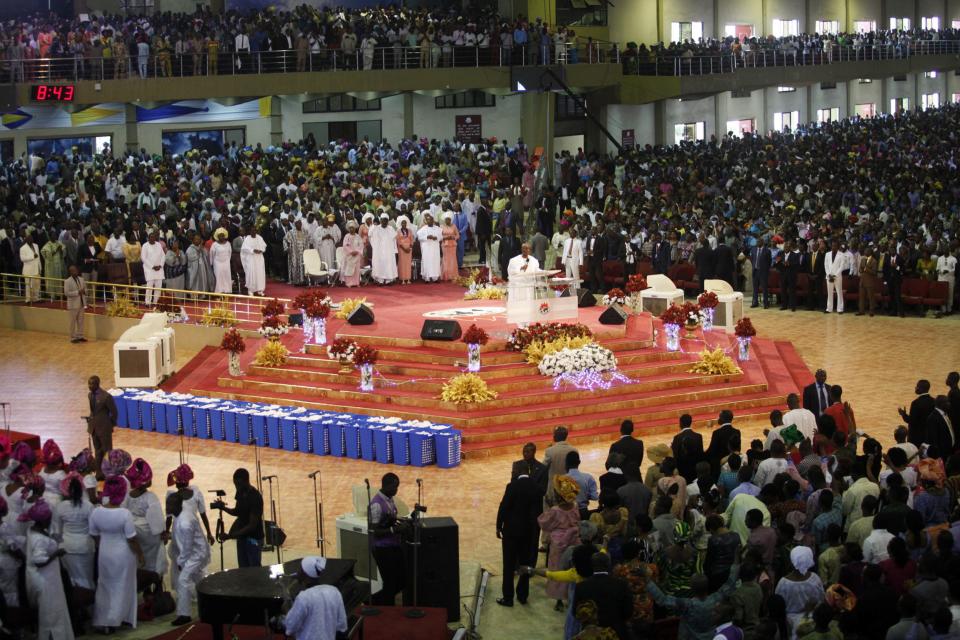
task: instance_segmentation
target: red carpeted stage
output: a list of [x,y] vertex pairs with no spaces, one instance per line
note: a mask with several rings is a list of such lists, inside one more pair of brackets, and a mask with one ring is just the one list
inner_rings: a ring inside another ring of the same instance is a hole
[[[163,385],[163,389],[206,396],[312,407],[318,409],[429,420],[453,425],[462,430],[465,459],[516,451],[518,445],[528,441],[549,443],[553,427],[560,423],[571,425],[573,442],[595,442],[615,439],[621,419],[631,417],[642,434],[673,432],[679,415],[690,412],[697,426],[704,426],[724,408],[733,409],[739,422],[754,420],[766,423],[771,409],[784,407],[785,396],[813,380],[792,344],[761,337],[753,338],[750,361],[740,363],[742,374],[715,376],[688,372],[702,349],[721,347],[735,356],[736,339],[722,330],[697,331],[694,339],[681,339],[681,351],[669,352],[665,347],[659,321],[648,314],[631,315],[625,325],[600,325],[601,306],[580,309],[579,321],[590,327],[599,343],[615,352],[620,372],[629,378],[607,389],[555,388],[553,379],[540,375],[535,366],[526,363],[523,354],[506,350],[506,341],[514,326],[506,323],[505,301],[465,301],[463,288],[451,283],[371,286],[355,289],[335,288],[328,290],[335,303],[347,297],[364,297],[373,304],[374,324],[355,327],[335,318],[328,321],[327,340],[346,336],[379,349],[374,392],[359,392],[357,372],[340,373],[338,364],[327,357],[325,347],[312,345],[302,354],[302,333],[295,329],[282,338],[292,353],[285,366],[273,368],[251,364],[262,339],[252,336],[240,363],[244,373],[235,379],[227,374],[227,353],[208,347]],[[460,342],[421,341],[419,334],[426,313],[463,312],[456,319],[465,330],[472,322],[485,329],[492,339],[482,350],[482,376],[499,397],[481,405],[454,405],[438,399],[443,383],[466,368],[466,345]],[[293,299],[302,289],[271,283],[267,294]]]

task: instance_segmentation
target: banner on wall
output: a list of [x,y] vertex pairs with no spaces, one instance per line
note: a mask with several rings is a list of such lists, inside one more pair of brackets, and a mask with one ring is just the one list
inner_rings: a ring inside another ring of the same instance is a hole
[[622,148],[626,149],[630,149],[635,147],[635,129],[623,129],[621,132],[621,144]]
[[24,106],[12,111],[0,113],[0,130],[21,130],[90,127],[98,126],[121,125],[125,123],[125,106],[118,103],[104,103],[73,112],[68,111],[61,107],[49,105]]
[[196,124],[257,119],[271,116],[272,97],[265,97],[234,105],[226,106],[211,100],[197,100],[181,101],[153,108],[136,107],[137,123],[177,124]]
[[212,130],[170,131],[164,131],[161,136],[163,152],[175,155],[181,155],[191,150],[204,151],[214,156],[220,156],[224,155],[225,139],[225,134],[222,129]]
[[455,118],[455,135],[456,139],[462,142],[479,142],[482,138],[482,123],[480,115],[457,115]]

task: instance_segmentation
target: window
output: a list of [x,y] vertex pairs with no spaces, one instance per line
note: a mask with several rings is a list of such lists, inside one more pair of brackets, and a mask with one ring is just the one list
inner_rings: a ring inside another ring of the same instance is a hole
[[435,97],[435,108],[439,109],[452,108],[496,107],[496,99],[494,95],[478,90],[473,90],[464,92],[442,96]]
[[794,111],[784,112],[774,112],[774,130],[777,131],[792,130],[796,129],[799,123],[799,111],[795,110]]
[[952,103],[956,104],[960,103],[960,93],[953,93],[951,97],[951,99]]
[[875,103],[864,103],[860,104],[855,104],[855,114],[862,118],[871,118],[875,117],[876,113],[876,107]]
[[834,122],[839,120],[839,107],[830,107],[826,108],[818,109],[816,115],[818,123]]
[[586,115],[580,101],[575,100],[566,94],[556,94],[556,99],[555,120],[565,120],[582,119]]
[[837,85],[836,86],[836,82],[824,82],[820,83],[820,89],[823,90],[835,90]]
[[785,93],[794,92],[796,91],[796,87],[790,86],[778,86],[777,89],[778,93]]
[[921,95],[921,102],[922,108],[923,110],[939,108],[940,104],[939,93],[934,92],[936,93],[924,94]]
[[931,17],[921,17],[921,28],[931,30],[940,30],[940,18],[936,16]]
[[775,37],[782,37],[799,35],[799,20],[795,19],[790,20],[774,18],[772,22],[772,32]]
[[858,21],[854,21],[854,31],[857,33],[868,33],[876,31],[876,21],[871,21],[862,20]]
[[726,24],[724,28],[724,37],[735,37],[742,41],[745,38],[753,37],[754,33],[753,25],[745,24]]
[[675,124],[675,144],[679,144],[683,142],[690,142],[701,141],[705,139],[705,122],[701,122]]
[[858,81],[859,84],[870,84],[874,81],[870,78],[859,78]]
[[951,23],[951,28],[956,29],[960,29],[960,20],[953,20]]
[[924,78],[933,79],[937,78],[937,71],[926,71],[928,72],[924,72]]
[[671,22],[671,42],[699,41],[703,38],[703,22]]
[[909,109],[909,99],[904,97],[905,98],[894,98],[890,99],[890,113],[895,114],[908,111]]
[[303,114],[316,113],[342,112],[353,111],[377,111],[381,109],[380,99],[368,100],[358,99],[348,95],[338,95],[305,102],[301,105]]
[[839,32],[839,22],[836,20],[815,20],[815,32],[819,34],[835,34]]
[[889,23],[890,21],[890,30],[900,30],[905,31],[911,29],[911,22],[910,18],[906,17],[891,17]]
[[755,128],[754,121],[753,119],[741,119],[737,120],[726,121],[726,133],[740,138],[744,134],[753,132]]

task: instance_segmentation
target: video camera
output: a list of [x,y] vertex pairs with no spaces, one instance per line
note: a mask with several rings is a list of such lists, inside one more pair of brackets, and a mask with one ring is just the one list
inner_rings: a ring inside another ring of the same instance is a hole
[[217,496],[217,499],[210,503],[209,508],[212,510],[218,510],[223,509],[225,505],[222,498],[226,496],[227,494],[225,490],[217,489],[208,492],[213,493]]

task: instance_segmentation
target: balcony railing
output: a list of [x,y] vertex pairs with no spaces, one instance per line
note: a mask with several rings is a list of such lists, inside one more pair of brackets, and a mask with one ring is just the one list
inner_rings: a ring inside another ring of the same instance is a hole
[[751,50],[734,54],[681,56],[683,55],[659,56],[655,59],[642,59],[628,52],[621,52],[625,75],[664,76],[691,76],[730,73],[738,69],[751,68],[776,68],[834,64],[843,62],[896,60],[929,55],[960,55],[960,41],[954,40],[939,41],[917,41],[906,44],[883,44],[857,47],[853,46],[835,47],[829,52],[818,50],[806,52],[784,48]]
[[42,58],[17,60],[0,59],[0,82],[63,81],[175,78],[226,75],[373,70],[498,67],[611,62],[619,62],[619,51],[607,50],[596,43],[579,44],[571,42],[560,48],[539,49],[531,46],[506,48],[502,47],[386,47],[363,50],[326,49],[315,52],[304,52],[293,50],[229,53],[164,53],[146,56],[130,55],[123,58],[97,57]]

